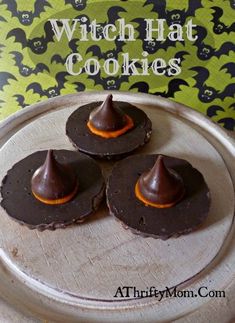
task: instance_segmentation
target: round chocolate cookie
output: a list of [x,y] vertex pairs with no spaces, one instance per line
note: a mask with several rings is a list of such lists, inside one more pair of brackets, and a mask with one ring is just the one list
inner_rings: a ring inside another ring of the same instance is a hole
[[95,157],[110,159],[117,159],[125,156],[147,143],[150,138],[152,130],[152,123],[145,113],[145,112],[130,104],[129,103],[116,101],[114,103],[118,105],[119,108],[132,119],[134,123],[134,127],[125,133],[115,138],[103,138],[92,133],[87,126],[90,114],[94,109],[102,104],[102,102],[94,102],[80,107],[71,114],[66,123],[66,133],[69,138],[75,147],[80,151]]
[[39,151],[30,155],[17,163],[8,171],[2,182],[1,191],[2,198],[1,205],[10,217],[20,223],[27,226],[31,229],[37,229],[41,231],[47,229],[53,230],[57,228],[63,228],[71,224],[82,222],[88,215],[97,210],[104,196],[105,185],[101,170],[95,161],[91,158],[78,152],[65,150],[54,150],[55,159],[62,164],[67,165],[76,172],[79,184],[77,193],[68,203],[57,205],[52,205],[44,204],[34,197],[31,190],[31,180],[35,170],[43,164],[47,155],[47,151]]
[[106,193],[107,197],[107,203],[111,214],[123,223],[125,228],[129,228],[134,233],[144,236],[150,236],[156,238],[167,239],[173,236],[177,236],[188,233],[196,229],[206,218],[208,214],[210,205],[210,195],[209,190],[201,173],[197,170],[188,162],[182,159],[172,157],[164,156],[164,162],[166,167],[171,169],[179,174],[183,180],[185,189],[185,193],[183,199],[173,206],[168,208],[158,208],[146,205],[135,196],[135,186],[138,180],[143,173],[151,169],[156,161],[159,155],[136,155],[127,158],[119,162],[115,165],[111,174],[108,180]]

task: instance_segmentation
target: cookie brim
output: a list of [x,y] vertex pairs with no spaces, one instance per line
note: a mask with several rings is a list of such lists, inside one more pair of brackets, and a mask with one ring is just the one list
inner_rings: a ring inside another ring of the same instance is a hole
[[126,158],[115,165],[111,174],[108,180],[106,193],[107,197],[107,203],[111,214],[124,224],[125,228],[129,228],[134,233],[139,234],[145,237],[150,237],[159,238],[164,240],[173,237],[188,233],[196,229],[204,222],[208,215],[210,204],[210,195],[208,187],[201,173],[185,160],[166,156],[164,158],[164,162],[166,166],[175,170],[183,179],[186,191],[184,198],[173,207],[162,209],[144,205],[135,195],[135,185],[140,175],[144,172],[151,169],[159,155],[137,155]]
[[32,229],[37,229],[41,231],[48,229],[53,230],[59,228],[64,228],[69,225],[82,222],[91,214],[98,209],[104,195],[105,185],[101,170],[96,162],[91,158],[78,152],[63,150],[54,150],[55,159],[62,163],[69,164],[76,171],[79,183],[79,188],[78,192],[72,200],[64,204],[58,205],[47,205],[37,200],[33,195],[31,191],[31,179],[32,175],[37,168],[42,165],[45,160],[47,151],[39,151],[28,156],[14,165],[7,173],[3,180],[1,188],[2,200],[1,205],[12,219]]
[[131,117],[134,123],[134,127],[122,135],[116,138],[110,138],[106,139],[92,133],[87,126],[90,114],[93,109],[102,104],[102,102],[95,102],[80,107],[71,114],[66,123],[66,134],[77,149],[82,152],[90,155],[93,157],[107,159],[119,159],[130,154],[131,153],[144,145],[150,140],[152,129],[152,123],[144,111],[126,102],[117,102],[119,107],[129,116]]

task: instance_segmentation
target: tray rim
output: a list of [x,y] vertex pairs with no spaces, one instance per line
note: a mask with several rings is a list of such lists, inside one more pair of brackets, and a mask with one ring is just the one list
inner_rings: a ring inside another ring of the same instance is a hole
[[[110,94],[123,95],[132,95],[138,97],[142,97],[149,101],[149,105],[155,105],[150,101],[153,97],[163,102],[172,102],[178,106],[184,112],[183,114],[189,118],[188,120],[192,122],[194,121],[194,118],[204,119],[204,123],[214,127],[216,131],[225,137],[233,146],[235,142],[234,138],[234,132],[227,130],[211,119],[207,116],[200,112],[188,106],[177,101],[175,101],[156,95],[137,92],[119,91],[109,91],[105,90],[103,91],[88,91],[69,94],[57,96],[58,97],[51,98],[35,103],[15,112],[4,119],[0,121],[0,139],[13,129],[12,123],[16,118],[24,122],[25,115],[31,116],[33,111],[38,111],[33,117],[40,115],[48,110],[44,108],[44,104],[55,103],[55,106],[49,109],[52,110],[58,108],[57,101],[63,101],[68,99],[66,98],[80,97],[84,96],[88,93],[99,95],[106,95]],[[170,109],[166,107],[166,111],[172,112],[170,107]],[[32,118],[27,118],[28,121]],[[234,150],[235,153],[235,147]]]
[[[14,128],[16,133],[18,129],[23,124],[29,123],[34,119],[47,112],[51,112],[55,109],[63,108],[68,98],[81,98],[89,93],[90,94],[105,96],[110,93],[118,95],[126,96],[139,99],[144,98],[144,105],[151,105],[156,106],[156,103],[153,103],[153,98],[157,98],[162,104],[166,103],[164,107],[159,106],[177,117],[180,117],[185,119],[206,132],[218,139],[220,143],[227,144],[226,148],[235,159],[235,142],[228,132],[203,114],[191,108],[174,101],[157,96],[147,94],[116,91],[88,91],[90,92],[85,92],[61,96],[37,103],[23,109],[10,116],[0,123],[0,140],[8,136]],[[232,169],[229,169],[225,159],[225,163],[233,182],[233,187],[235,184],[235,175]],[[4,257],[1,252],[0,256],[2,265]],[[17,124],[15,128],[14,123],[17,119]],[[105,308],[106,310],[110,310],[112,308]],[[172,107],[169,107],[169,103],[171,103]],[[200,126],[196,123],[200,121]],[[5,266],[7,262],[7,259],[5,259]],[[22,275],[22,280],[25,280]],[[91,309],[93,307],[87,306]],[[214,146],[208,139],[207,140]],[[220,151],[217,152],[221,155]],[[136,101],[130,101],[134,103]],[[95,310],[99,311],[97,308]],[[9,272],[9,268],[4,268],[8,269]],[[6,140],[7,143],[8,138]],[[2,147],[1,143],[0,147]]]

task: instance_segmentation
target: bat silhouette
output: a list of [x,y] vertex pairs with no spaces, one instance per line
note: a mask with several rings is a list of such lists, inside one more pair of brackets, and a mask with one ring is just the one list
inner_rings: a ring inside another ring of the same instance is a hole
[[87,0],[65,0],[65,4],[69,4],[73,6],[72,7],[76,10],[80,10],[78,11],[85,9],[85,8],[87,4]]
[[95,75],[89,75],[88,78],[94,80],[95,84],[93,85],[102,85],[102,87],[106,90],[119,90],[123,82],[128,82],[129,76],[122,75],[120,76],[115,77],[113,76],[105,77],[107,78],[102,77],[100,71],[99,72],[99,73]]
[[6,47],[2,44],[0,44],[0,59],[2,56],[1,55],[3,51],[3,48]]
[[235,83],[227,85],[224,89],[223,91],[217,90],[213,87],[209,86],[205,83],[208,79],[210,75],[208,70],[204,67],[201,67],[197,66],[190,69],[197,72],[195,76],[192,78],[194,78],[196,82],[194,86],[195,87],[199,90],[198,95],[199,100],[205,103],[209,103],[218,98],[222,100],[224,100],[226,96],[227,97],[234,97],[235,91]]
[[30,48],[33,53],[38,54],[42,54],[46,52],[47,48],[49,42],[53,42],[53,38],[54,34],[52,27],[49,21],[48,21],[44,24],[44,28],[45,36],[37,37],[31,39],[27,39],[25,32],[25,31],[20,28],[16,28],[10,31],[7,35],[7,39],[11,37],[15,37],[15,42],[21,43],[23,49],[27,47]]
[[235,77],[235,63],[231,62],[231,63],[224,64],[221,68],[220,70],[225,69],[227,69],[226,73],[228,73],[232,76],[230,77]]
[[233,110],[235,110],[235,103],[233,103],[228,107],[231,108]]
[[227,26],[222,22],[220,21],[220,17],[221,18],[223,14],[223,10],[219,7],[217,7],[215,6],[210,8],[214,10],[213,17],[213,19],[211,20],[214,24],[213,28],[213,32],[216,34],[221,34],[226,32],[228,34],[233,31],[235,31],[235,22],[230,25],[231,26]]
[[[121,12],[125,12],[127,11],[123,8],[118,6],[113,6],[107,11],[107,15],[108,19],[106,22],[102,23],[98,22],[96,24],[98,25],[95,30],[97,39],[98,37],[102,39],[104,38],[103,31],[104,27],[108,24],[113,24],[116,20],[120,18],[119,13]],[[86,25],[87,32],[91,32],[91,28],[90,24],[91,24],[90,20],[88,16],[83,14],[76,17],[74,18],[77,19],[80,24]]]
[[149,91],[149,87],[148,83],[144,82],[138,82],[132,85],[129,89],[138,89],[138,92],[151,93],[149,94],[159,95],[163,97],[171,97],[173,98],[176,92],[180,91],[180,86],[183,85],[189,86],[187,85],[189,84],[185,81],[181,79],[175,78],[176,79],[172,79],[168,84],[168,88],[166,91],[162,92],[154,92],[154,93]]
[[29,25],[33,23],[34,18],[39,17],[42,12],[45,12],[45,7],[51,7],[50,3],[48,1],[44,0],[36,0],[34,4],[34,11],[19,11],[17,8],[17,1],[13,0],[2,0],[2,4],[6,4],[7,5],[7,9],[11,12],[12,16],[13,17],[17,17],[20,23],[24,25]]
[[75,86],[75,88],[77,92],[79,92],[84,91],[86,87],[85,86],[83,83],[79,82],[75,82],[73,83]]
[[[181,52],[177,52],[174,57],[176,59],[180,60],[180,64],[179,62],[178,66],[181,66],[182,62],[185,60],[185,56],[189,55],[190,54],[186,51],[179,51]],[[168,66],[165,68],[166,72],[165,76],[169,77],[173,76],[169,74],[170,68],[172,67]]]
[[186,23],[186,18],[190,16],[194,16],[196,10],[203,7],[201,3],[201,0],[198,0],[188,1],[188,8],[186,9],[181,10],[177,9],[171,10],[166,9],[166,0],[157,1],[155,0],[147,0],[144,5],[145,6],[153,3],[153,7],[151,11],[158,13],[158,18],[161,19],[165,19],[169,27],[173,24],[179,24],[182,26]]
[[0,108],[2,108],[2,104],[6,103],[5,102],[5,101],[0,99]]
[[24,96],[19,94],[14,94],[16,95],[12,95],[16,98],[16,102],[17,101],[19,106],[22,108],[24,108],[30,104],[25,103],[25,98]]
[[0,16],[0,22],[6,22],[6,19],[4,17]]
[[[217,121],[219,123],[223,124],[223,127],[229,130],[235,130],[235,120],[233,118],[229,117],[225,117]],[[215,105],[211,105],[207,110],[207,116],[211,118],[211,117],[216,116],[218,111],[225,112],[225,109],[220,106]],[[230,108],[232,106],[231,104]],[[234,103],[233,105],[235,105]]]
[[[166,50],[170,47],[176,47],[177,42],[169,40],[168,38],[164,41],[160,42],[160,41],[153,40],[149,41],[145,40],[146,36],[146,29],[147,25],[145,20],[143,19],[145,18],[136,18],[131,21],[139,24],[137,28],[136,29],[139,33],[138,40],[139,38],[142,42],[142,46],[143,50],[149,53],[149,54],[153,54],[157,52],[159,49],[163,49]],[[180,43],[184,44],[184,40]]]
[[[63,57],[59,54],[57,54],[53,55],[51,59],[51,63],[55,62],[55,63],[59,64],[63,64],[64,65],[66,61],[68,55],[73,54],[71,53],[75,53],[79,50],[78,49],[77,41],[79,41],[79,39],[75,38],[70,41],[69,41],[68,45],[71,50],[69,54],[65,57]],[[76,63],[76,59],[74,57],[74,63]]]
[[200,60],[207,60],[214,56],[219,58],[220,56],[228,54],[230,50],[234,51],[235,49],[235,43],[229,42],[224,42],[219,49],[216,49],[211,46],[204,43],[204,39],[205,39],[207,35],[207,31],[205,27],[200,26],[195,27],[198,37],[194,44],[197,48],[197,55]]
[[5,85],[9,84],[9,81],[10,79],[17,80],[14,75],[10,74],[12,73],[4,72],[0,72],[0,90],[2,90]]
[[47,96],[45,97],[51,98],[60,95],[61,89],[62,89],[66,86],[64,86],[66,80],[66,76],[68,76],[68,73],[66,72],[60,72],[56,74],[55,79],[57,81],[57,85],[44,89],[42,88],[41,84],[40,84],[36,82],[29,84],[27,88],[26,87],[26,91],[33,90],[33,93],[36,93],[40,95],[40,97]]
[[123,8],[119,6],[113,6],[108,9],[107,14],[108,20],[106,22],[102,23],[98,23],[96,24],[101,25],[96,28],[96,38],[101,37],[103,40],[104,38],[103,30],[104,28],[107,24],[112,24],[117,21],[120,17],[121,18],[119,14],[121,12],[125,12],[127,11]]
[[218,119],[218,123],[223,124],[223,127],[227,129],[228,130],[234,131],[235,129],[235,120],[233,118],[227,117],[228,118],[223,118],[219,120]]
[[81,14],[77,16],[73,19],[76,19],[80,25],[86,25],[86,29],[88,33],[91,31],[91,25],[90,27],[91,22],[89,17],[88,16],[84,14]]
[[[180,51],[175,54],[174,59],[176,59],[180,60],[180,63],[176,65],[181,66],[181,63],[185,60],[185,56],[189,55],[190,54],[186,51]],[[172,74],[170,74],[170,70],[173,68],[169,65],[163,68],[158,68],[158,70],[161,74],[162,73],[165,71],[165,74],[164,75],[168,77],[172,77]],[[150,67],[152,63],[150,63],[149,66]]]
[[119,14],[121,12],[126,12],[126,10],[122,7],[118,6],[114,6],[110,8],[109,8],[107,12],[108,21],[105,23],[103,24],[106,25],[108,23],[113,23],[120,18],[121,18]]
[[86,54],[91,52],[92,54],[92,56],[97,57],[100,59],[106,59],[104,60],[111,58],[117,59],[120,52],[122,52],[122,49],[125,44],[126,43],[122,41],[118,41],[116,38],[115,43],[116,47],[114,49],[103,52],[99,46],[97,45],[93,45],[88,48],[86,52]]
[[224,108],[221,107],[216,105],[214,105],[210,106],[207,110],[207,115],[208,117],[212,117],[218,114],[216,113],[219,111],[225,111]]
[[15,62],[15,66],[16,66],[19,68],[19,72],[21,75],[26,77],[31,75],[33,74],[37,75],[39,73],[44,71],[45,70],[49,72],[50,72],[48,67],[44,64],[43,63],[39,63],[34,67],[36,68],[32,68],[22,63],[23,59],[23,55],[20,53],[16,51],[13,51],[9,53],[12,54],[14,58]]
[[232,9],[235,9],[235,0],[230,0],[230,5]]

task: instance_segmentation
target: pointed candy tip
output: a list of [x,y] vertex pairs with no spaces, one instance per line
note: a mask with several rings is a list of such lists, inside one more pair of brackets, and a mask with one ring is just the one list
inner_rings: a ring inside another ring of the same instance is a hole
[[92,111],[89,116],[89,121],[92,127],[96,129],[96,130],[107,131],[115,131],[123,128],[126,124],[126,118],[124,118],[124,112],[118,107],[116,103],[112,101],[113,97],[110,93],[103,102],[103,103]]
[[75,192],[75,188],[77,188],[78,184],[77,177],[76,173],[67,165],[61,164],[54,158],[53,149],[48,149],[46,157],[44,163],[34,173],[31,180],[31,189],[34,196],[38,199],[46,204],[61,204],[68,200],[67,197],[71,198],[71,193]]
[[150,170],[150,171],[141,175],[138,181],[139,190],[145,200],[149,201],[149,203],[153,204],[157,207],[164,207],[164,205],[172,205],[180,199],[183,195],[184,191],[184,186],[182,178],[173,170],[168,168],[164,163],[164,155],[159,155],[154,165]]

